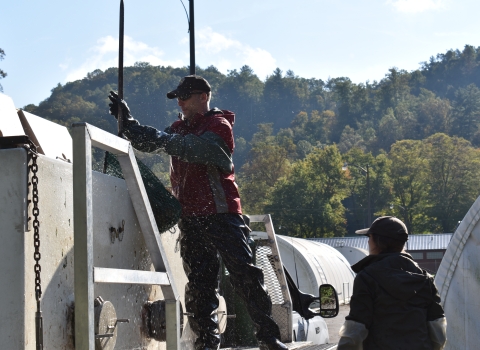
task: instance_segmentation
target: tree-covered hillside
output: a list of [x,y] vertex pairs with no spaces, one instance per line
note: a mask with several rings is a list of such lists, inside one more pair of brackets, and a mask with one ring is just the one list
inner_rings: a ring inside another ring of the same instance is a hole
[[[224,75],[212,66],[205,69],[197,68],[197,74],[204,76],[214,88],[212,105],[236,112],[236,151],[234,155],[244,207],[247,213],[271,212],[284,234],[307,236],[341,235],[367,225],[368,192],[372,215],[394,214],[402,218],[413,232],[451,232],[480,192],[479,178],[480,112],[480,48],[467,45],[462,51],[454,50],[432,57],[415,71],[409,72],[396,68],[389,69],[383,80],[356,84],[346,77],[334,78],[327,81],[298,77],[291,70],[284,73],[278,68],[262,82],[247,65]],[[113,132],[116,128],[114,119],[108,113],[108,91],[116,89],[117,69],[111,68],[105,71],[97,70],[90,73],[84,79],[55,87],[50,97],[38,105],[25,106],[26,110],[68,126],[75,121],[84,121]],[[176,101],[168,100],[165,95],[177,85],[181,77],[188,75],[188,68],[156,67],[140,62],[124,69],[125,96],[134,116],[143,123],[162,129],[176,120],[179,111]],[[152,159],[149,163],[164,180],[169,167]],[[370,192],[366,182],[366,165],[369,170]],[[355,165],[342,170],[344,162]]]

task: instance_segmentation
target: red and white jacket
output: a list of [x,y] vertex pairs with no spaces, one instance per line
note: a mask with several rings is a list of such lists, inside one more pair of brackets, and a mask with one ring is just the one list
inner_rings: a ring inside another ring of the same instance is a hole
[[234,113],[226,110],[220,110],[215,108],[204,114],[197,113],[191,120],[180,119],[165,130],[166,134],[148,126],[142,126],[137,123],[127,126],[126,136],[131,140],[134,147],[143,151],[152,152],[163,150],[171,156],[171,163],[170,176],[173,193],[182,205],[182,216],[203,216],[221,213],[242,213],[240,199],[235,178],[232,156],[234,149],[234,139],[232,129],[235,119]]

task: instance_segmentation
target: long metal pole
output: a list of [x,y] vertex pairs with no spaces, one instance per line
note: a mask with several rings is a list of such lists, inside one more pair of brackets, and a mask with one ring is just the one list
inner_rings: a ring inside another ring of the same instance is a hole
[[[118,94],[119,98],[123,100],[124,96],[123,81],[123,67],[124,45],[124,2],[125,1],[121,0],[120,5],[120,9],[119,32],[119,46],[118,69]],[[123,118],[122,109],[119,105],[118,112],[118,136],[121,136],[123,128]]]
[[194,14],[194,0],[189,0],[189,22],[190,44],[190,75],[194,75],[196,74],[195,65],[196,67],[195,58],[195,45]]

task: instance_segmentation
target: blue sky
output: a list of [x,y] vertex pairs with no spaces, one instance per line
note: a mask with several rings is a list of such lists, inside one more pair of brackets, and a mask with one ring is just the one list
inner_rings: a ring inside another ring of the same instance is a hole
[[[412,71],[431,56],[449,49],[463,49],[464,45],[480,46],[480,21],[476,18],[480,10],[480,2],[472,0],[264,0],[195,0],[195,8],[197,65],[203,68],[213,64],[224,73],[248,64],[263,81],[277,66],[285,72],[290,69],[300,77],[326,79],[345,75],[357,83],[382,79],[391,66]],[[12,97],[17,108],[33,102],[37,104],[50,95],[50,90],[58,84],[83,78],[88,72],[117,65],[119,0],[48,1],[0,0],[0,48],[4,49],[6,56],[0,66],[9,75],[0,81],[6,94]],[[147,61],[154,65],[187,66],[189,61],[188,26],[185,13],[180,0],[125,0],[125,65],[131,65],[137,61]],[[188,0],[183,2],[188,10]]]

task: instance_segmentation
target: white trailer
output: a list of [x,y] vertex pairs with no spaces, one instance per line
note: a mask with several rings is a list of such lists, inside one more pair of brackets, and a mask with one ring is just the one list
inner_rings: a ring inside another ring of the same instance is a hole
[[[18,140],[0,149],[0,224],[0,310],[4,311],[0,323],[0,349],[40,349],[38,341],[42,338],[43,349],[53,350],[148,349],[178,350],[191,348],[193,341],[181,306],[184,302],[184,287],[186,280],[179,253],[175,249],[179,232],[177,228],[162,233],[158,231],[130,143],[87,124],[73,125],[73,143],[55,144],[49,131],[53,126],[41,127],[49,121],[20,112],[22,119],[17,119],[17,111],[11,112],[12,102],[3,95],[0,100],[0,129],[4,137],[18,134],[21,127],[36,143],[44,154],[33,155],[32,148],[26,147]],[[295,316],[283,273],[280,255],[270,216],[264,215],[255,218],[265,223],[269,236],[267,244],[274,259],[264,266],[272,294],[278,286],[281,304],[274,304],[274,315],[281,328],[283,341],[290,342],[298,338],[301,317]],[[92,146],[117,154],[125,180],[92,171],[91,164]],[[291,344],[290,348],[330,349],[335,347],[319,344],[328,340],[328,333],[312,348],[312,342]],[[65,128],[55,125],[56,133],[70,140]],[[155,315],[156,322],[151,321],[152,302],[161,316]],[[40,254],[36,272],[34,256],[36,247]],[[218,315],[231,316],[226,309],[218,309]],[[42,322],[38,322],[38,308],[39,304],[42,314]],[[38,216],[31,213],[36,203]],[[39,230],[39,236],[35,238],[36,226]],[[42,296],[37,299],[39,288]]]

